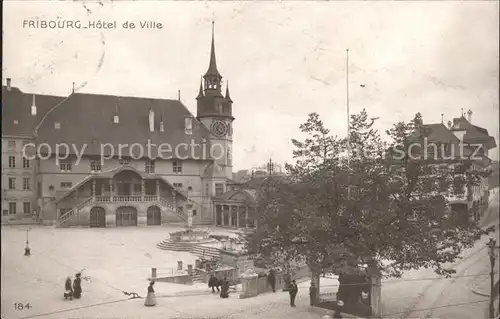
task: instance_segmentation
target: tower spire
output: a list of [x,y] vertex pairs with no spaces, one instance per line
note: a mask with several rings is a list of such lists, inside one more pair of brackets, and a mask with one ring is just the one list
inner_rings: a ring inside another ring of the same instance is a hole
[[228,82],[227,80],[226,89],[226,93],[225,98],[228,102],[232,103],[233,102],[230,97],[229,91],[229,87]]
[[202,98],[204,96],[203,93],[203,77],[201,77],[199,91],[199,93],[196,99]]
[[209,67],[205,75],[206,76],[216,76],[220,78],[222,78],[217,68],[216,61],[215,49],[214,30],[214,26],[215,22],[213,20],[212,22],[212,34],[211,49]]

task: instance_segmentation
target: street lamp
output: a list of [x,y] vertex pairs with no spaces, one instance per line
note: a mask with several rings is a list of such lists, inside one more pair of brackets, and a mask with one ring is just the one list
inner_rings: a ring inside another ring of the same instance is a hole
[[24,255],[26,256],[30,256],[31,252],[30,254],[29,239],[29,235],[28,235],[30,230],[32,229],[30,228],[29,227],[26,231],[26,245]]

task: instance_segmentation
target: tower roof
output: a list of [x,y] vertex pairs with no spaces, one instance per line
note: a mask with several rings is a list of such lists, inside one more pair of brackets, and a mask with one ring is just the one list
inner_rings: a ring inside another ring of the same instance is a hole
[[222,78],[222,77],[217,68],[216,61],[215,49],[214,36],[214,21],[212,21],[212,36],[211,49],[209,67],[205,75],[205,77],[210,76],[216,76]]
[[199,93],[197,97],[197,99],[202,98],[204,96],[203,93],[203,79],[201,79],[200,82]]
[[230,97],[229,91],[229,87],[227,82],[226,89],[226,94],[225,99],[231,103],[233,102]]

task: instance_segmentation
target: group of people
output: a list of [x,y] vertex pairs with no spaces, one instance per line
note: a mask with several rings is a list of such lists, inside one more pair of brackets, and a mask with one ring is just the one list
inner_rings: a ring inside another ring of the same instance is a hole
[[80,299],[81,297],[82,292],[81,281],[81,274],[77,273],[73,282],[72,281],[71,277],[67,277],[65,284],[65,291],[64,296],[65,300],[73,300],[73,298]]
[[225,276],[222,280],[218,278],[213,274],[211,274],[208,283],[208,287],[212,289],[212,293],[215,293],[215,289],[217,289],[217,292],[220,292],[220,297],[223,298],[228,298],[229,296],[229,290],[230,284],[226,277]]

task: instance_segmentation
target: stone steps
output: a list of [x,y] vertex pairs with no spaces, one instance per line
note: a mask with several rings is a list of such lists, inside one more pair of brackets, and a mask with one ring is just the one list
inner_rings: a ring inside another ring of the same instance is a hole
[[161,243],[157,244],[157,248],[164,250],[177,251],[181,251],[190,252],[198,257],[205,258],[212,258],[218,260],[221,258],[220,253],[220,249],[213,247],[203,246],[199,243],[174,242],[167,240],[163,240]]

